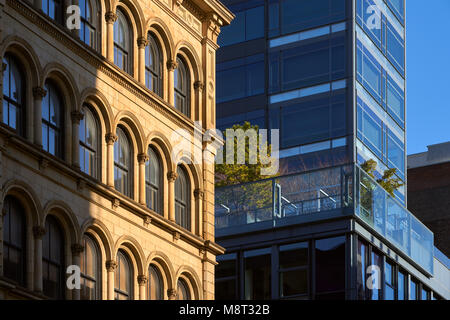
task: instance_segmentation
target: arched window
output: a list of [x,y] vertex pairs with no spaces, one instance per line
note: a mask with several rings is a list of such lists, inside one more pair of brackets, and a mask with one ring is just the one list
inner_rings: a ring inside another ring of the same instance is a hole
[[190,230],[190,196],[190,186],[189,179],[185,170],[178,165],[177,171],[178,177],[175,181],[175,217],[176,223],[186,229]]
[[97,177],[97,162],[98,140],[98,123],[96,118],[93,113],[89,107],[85,105],[83,109],[84,118],[80,122],[79,132],[80,140],[80,167],[83,172],[95,178]]
[[177,56],[177,62],[178,66],[175,70],[174,75],[174,89],[175,95],[174,100],[175,104],[175,108],[190,118],[190,80],[189,71],[184,60]]
[[189,300],[191,299],[190,292],[189,288],[186,282],[182,279],[178,279],[177,284],[177,300]]
[[148,38],[149,43],[145,50],[145,79],[147,88],[148,88],[160,96],[162,96],[162,56],[161,49],[158,42],[153,34],[149,33]]
[[119,137],[114,148],[114,171],[115,189],[125,195],[131,197],[131,178],[132,174],[131,170],[132,166],[132,150],[130,145],[130,141],[126,134],[122,128],[118,127],[115,134]]
[[147,289],[148,295],[148,299],[151,300],[162,300],[164,299],[163,288],[163,282],[162,277],[160,272],[155,266],[151,265],[150,265],[149,269],[148,290]]
[[2,62],[7,65],[3,73],[3,122],[10,127],[16,130],[18,134],[24,135],[24,125],[25,103],[25,78],[16,60],[10,54],[6,54]]
[[126,72],[129,72],[130,68],[130,56],[129,58],[130,50],[130,44],[131,42],[129,25],[127,19],[121,10],[117,10],[117,19],[114,25],[114,61],[117,66],[122,69]]
[[8,196],[5,199],[3,213],[5,214],[3,224],[3,268],[4,276],[14,281],[23,286],[25,285],[25,250],[26,240],[25,238],[26,234],[25,227],[26,223],[24,210],[19,201],[15,198]]
[[59,223],[54,217],[48,215],[45,225],[45,235],[43,239],[42,265],[43,281],[43,291],[46,296],[55,299],[64,299],[65,293],[65,283],[64,279],[65,273],[64,246],[65,246],[64,241],[63,233]]
[[148,150],[149,160],[146,164],[146,197],[147,207],[158,213],[162,214],[162,194],[163,190],[162,181],[163,170],[161,164],[160,158],[151,146]]
[[132,300],[132,283],[133,275],[132,266],[128,257],[123,251],[119,250],[117,257],[117,268],[115,274],[115,300]]
[[100,267],[99,269],[100,261],[100,256],[98,247],[95,241],[89,236],[85,234],[83,241],[84,250],[81,256],[80,262],[81,274],[81,285],[80,296],[81,300],[98,300],[100,297],[99,291],[100,281]]
[[42,0],[42,11],[51,18],[59,23],[62,23],[63,17],[63,0]]
[[64,109],[62,99],[56,86],[50,81],[45,82],[45,88],[47,93],[42,102],[42,135],[43,149],[48,152],[58,157],[63,158],[63,121]]
[[95,0],[79,0],[80,14],[80,38],[84,43],[93,48],[95,48],[96,44],[96,30],[95,25],[96,13]]

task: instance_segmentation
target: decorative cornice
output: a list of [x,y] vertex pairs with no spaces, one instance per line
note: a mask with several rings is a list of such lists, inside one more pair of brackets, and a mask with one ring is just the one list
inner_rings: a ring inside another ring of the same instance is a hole
[[114,144],[118,139],[118,136],[114,133],[109,133],[105,134],[105,140],[108,145]]
[[116,13],[112,11],[109,11],[105,13],[105,19],[106,23],[111,24],[115,23],[115,21],[116,21],[118,17]]
[[33,91],[33,97],[36,99],[42,99],[47,95],[47,91],[43,88],[39,86],[35,87],[34,87],[32,91]]
[[167,61],[166,66],[167,64],[167,69],[170,71],[172,71],[178,68],[178,63],[174,60],[171,59]]
[[139,155],[138,153],[137,159],[139,164],[141,164],[146,162],[150,159],[149,158],[148,154],[144,153],[140,153]]
[[77,110],[73,111],[72,110],[71,115],[72,123],[75,124],[80,124],[80,121],[84,119],[84,114],[81,112]]
[[114,272],[117,266],[117,262],[113,260],[110,260],[106,261],[105,265],[108,272]]
[[205,16],[200,8],[190,0],[183,0],[185,1],[181,1],[184,7],[188,10],[197,18],[201,21],[203,20]]
[[84,246],[80,244],[76,243],[74,244],[72,244],[71,247],[72,254],[78,256],[84,251]]
[[112,209],[115,210],[120,206],[120,199],[116,198],[115,197],[112,201]]
[[40,226],[34,226],[33,229],[33,235],[35,239],[42,239],[42,238],[46,233],[46,231],[44,227]]
[[178,175],[176,171],[169,171],[167,174],[167,178],[169,182],[173,182],[177,179]]

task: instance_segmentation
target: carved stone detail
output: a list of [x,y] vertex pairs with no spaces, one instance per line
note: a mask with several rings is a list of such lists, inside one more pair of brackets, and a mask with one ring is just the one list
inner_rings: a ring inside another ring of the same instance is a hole
[[139,164],[141,164],[147,162],[149,160],[149,156],[145,153],[140,153],[142,154],[138,154],[137,159]]
[[151,223],[152,219],[149,215],[145,215],[147,216],[144,216],[143,220],[144,222],[144,226],[148,227]]
[[105,19],[108,24],[110,23],[112,24],[116,21],[118,17],[116,13],[112,11],[109,11],[105,13]]
[[137,40],[137,44],[139,49],[145,48],[149,43],[148,39],[144,37],[139,37]]
[[118,136],[116,134],[112,133],[107,133],[105,136],[106,143],[109,144],[107,145],[113,144],[118,140]]
[[79,256],[84,250],[84,246],[80,244],[76,243],[74,244],[72,244],[71,249],[73,255]]
[[167,65],[167,69],[170,71],[172,71],[176,69],[177,67],[178,69],[178,62],[177,64],[176,60],[168,60],[166,64]]
[[72,110],[71,115],[72,123],[76,124],[80,124],[80,121],[84,119],[84,114],[81,112],[77,110],[73,111]]
[[172,300],[176,299],[177,295],[177,291],[175,289],[171,288],[167,290],[167,294],[169,299]]
[[181,236],[180,232],[176,231],[174,231],[173,234],[173,241],[176,241],[180,239],[181,237]]
[[120,200],[118,198],[114,198],[112,201],[112,209],[116,210],[119,206],[120,204]]
[[178,175],[176,171],[169,171],[167,174],[167,178],[169,182],[173,182],[177,179]]
[[113,260],[108,260],[107,262],[106,260],[105,266],[106,264],[106,268],[108,272],[114,272],[117,266],[117,262]]
[[42,239],[42,238],[46,233],[46,231],[44,227],[40,226],[34,226],[33,229],[33,234],[35,239]]
[[36,99],[42,99],[47,95],[47,91],[43,88],[39,86],[33,88],[33,97]]
[[195,81],[194,84],[194,89],[197,91],[202,91],[204,90],[204,86],[203,82],[202,82],[198,80],[199,81]]
[[148,280],[148,277],[145,275],[138,275],[137,280],[139,285],[142,286],[146,284]]
[[199,190],[198,188],[194,190],[194,195],[195,199],[203,199],[204,195],[204,193],[200,188]]

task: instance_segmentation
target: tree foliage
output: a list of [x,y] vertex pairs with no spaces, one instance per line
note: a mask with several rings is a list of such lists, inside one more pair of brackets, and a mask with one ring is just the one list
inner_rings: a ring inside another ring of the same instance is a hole
[[369,159],[362,164],[361,167],[367,174],[377,181],[378,184],[382,187],[392,196],[394,196],[394,191],[404,185],[400,179],[395,176],[397,168],[391,168],[384,171],[382,177],[376,180],[374,173],[376,169],[377,163],[374,159]]

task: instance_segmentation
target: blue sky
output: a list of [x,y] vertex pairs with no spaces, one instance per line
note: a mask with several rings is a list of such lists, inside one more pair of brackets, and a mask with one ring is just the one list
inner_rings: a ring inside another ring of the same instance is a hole
[[427,151],[427,145],[450,141],[450,14],[450,0],[406,0],[407,68],[407,154]]

